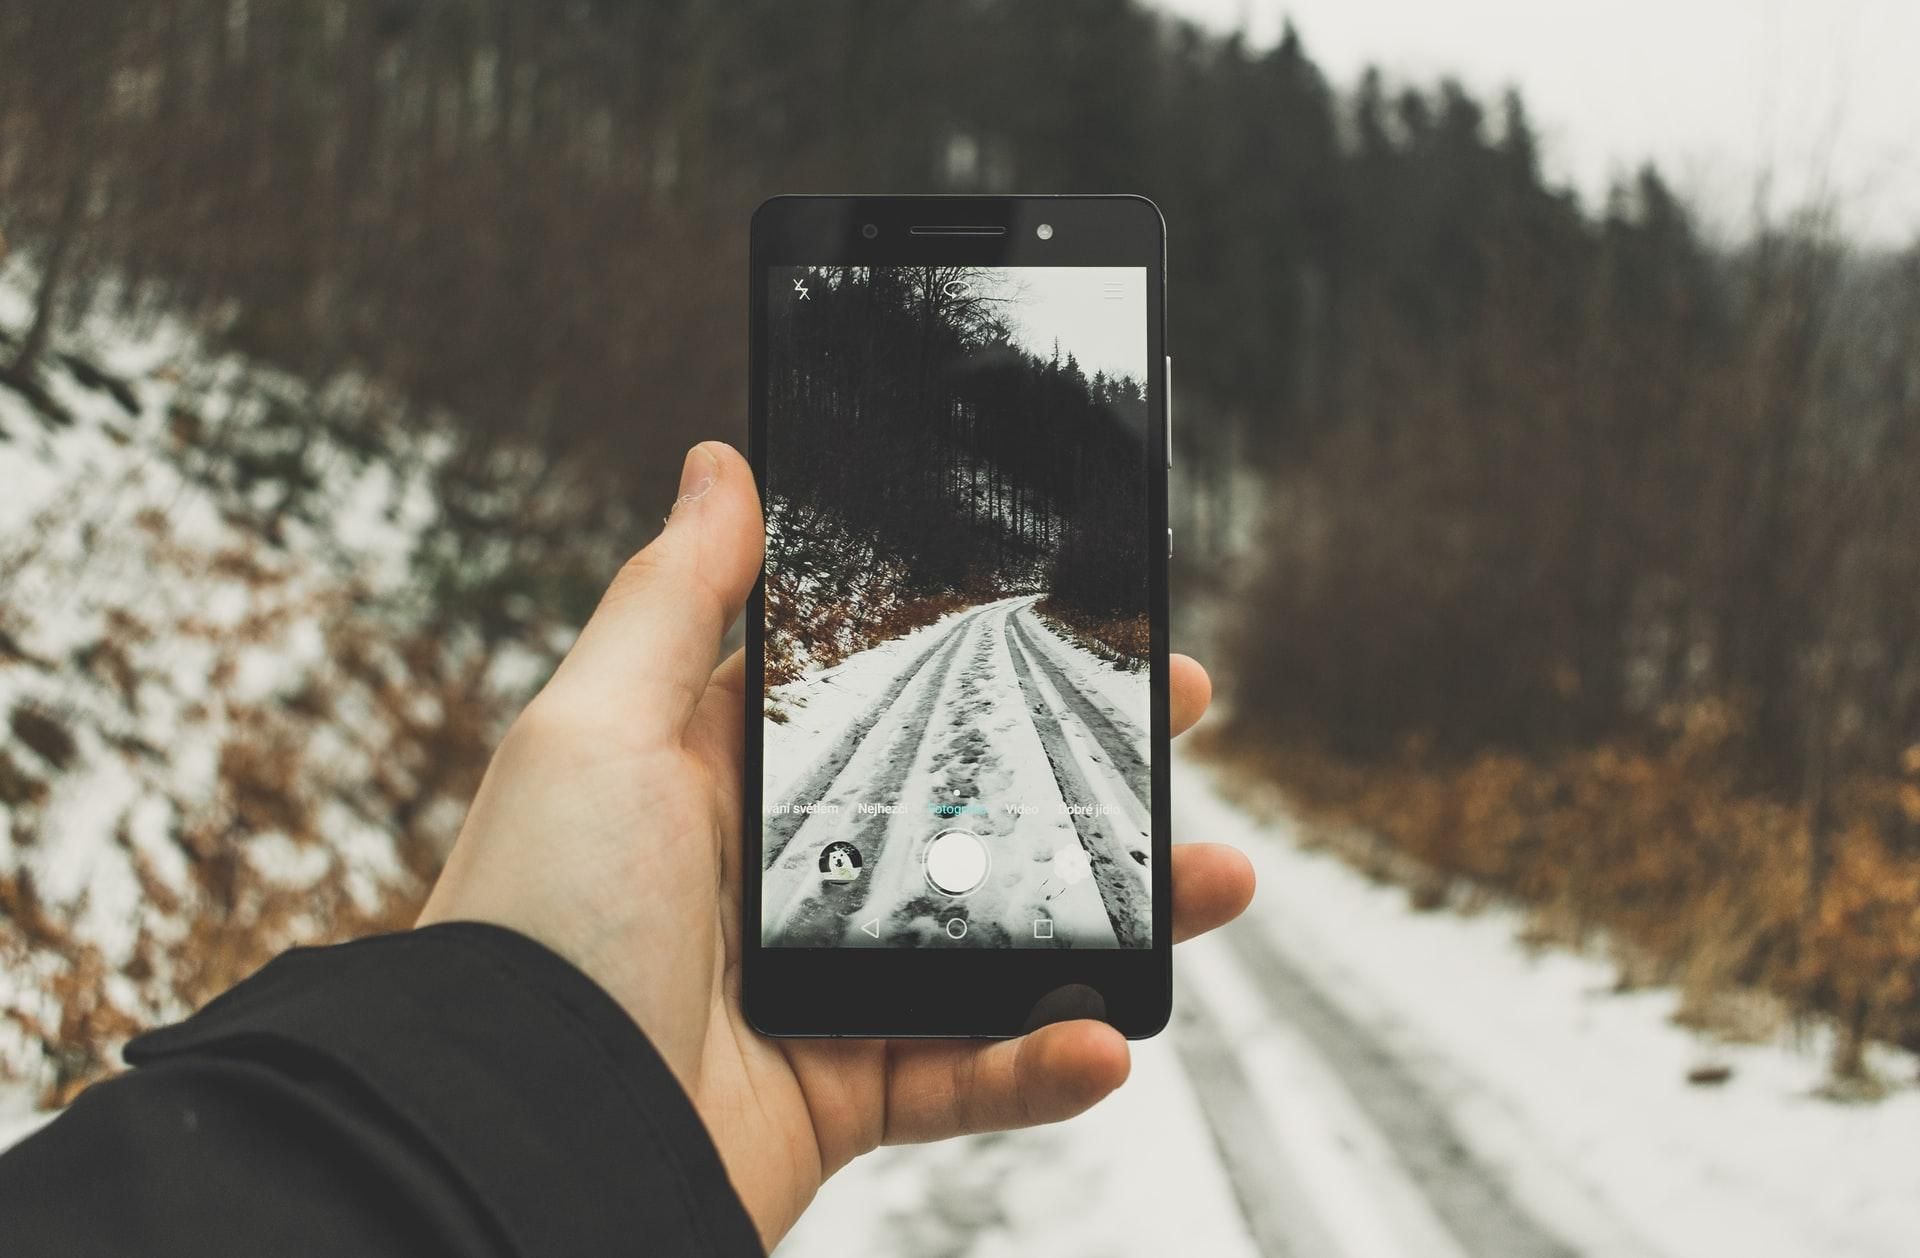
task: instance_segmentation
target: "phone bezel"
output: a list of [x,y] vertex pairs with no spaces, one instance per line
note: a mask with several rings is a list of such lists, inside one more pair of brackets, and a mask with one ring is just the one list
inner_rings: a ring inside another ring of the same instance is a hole
[[[811,1037],[1007,1037],[1062,1016],[1096,1012],[1132,1039],[1151,1035],[1165,1026],[1171,1011],[1171,941],[1167,549],[1150,544],[1152,860],[1153,944],[1145,949],[1043,949],[769,948],[760,942],[764,581],[755,584],[745,616],[745,740],[742,843],[742,1001],[749,1023],[768,1035]],[[762,204],[753,217],[749,258],[750,320],[749,458],[758,484],[765,484],[766,425],[764,339],[770,266],[928,264],[991,266],[1092,265],[1144,267],[1147,273],[1148,412],[1152,419],[1147,455],[1150,542],[1168,531],[1167,470],[1159,454],[1169,449],[1164,224],[1157,206],[1139,196],[851,196],[777,196]],[[914,225],[1004,226],[1003,236],[914,236]],[[1041,222],[1055,228],[1044,242],[1034,232]],[[868,222],[879,228],[871,240],[861,232]]]

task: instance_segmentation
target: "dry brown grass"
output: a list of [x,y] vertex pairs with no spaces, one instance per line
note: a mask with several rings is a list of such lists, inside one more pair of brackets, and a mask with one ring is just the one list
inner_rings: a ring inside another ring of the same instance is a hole
[[[770,569],[765,583],[765,634],[766,684],[770,688],[795,680],[810,669],[830,667],[860,651],[907,634],[963,608],[996,596],[992,591],[944,592],[928,595],[904,595],[899,592],[900,574],[888,565],[876,563],[850,577],[843,588],[809,591],[785,569]],[[770,705],[769,716],[777,721],[784,717]]]
[[1051,597],[1039,601],[1035,609],[1062,629],[1073,641],[1102,659],[1129,668],[1145,667],[1151,656],[1151,620],[1146,614],[1119,616],[1090,614]]
[[811,615],[802,615],[793,601],[775,599],[770,592],[767,606],[766,683],[770,688],[797,679],[806,669],[831,667],[852,654],[915,631],[973,603],[968,598],[952,593],[901,599],[873,615],[861,617],[851,608],[818,609]]

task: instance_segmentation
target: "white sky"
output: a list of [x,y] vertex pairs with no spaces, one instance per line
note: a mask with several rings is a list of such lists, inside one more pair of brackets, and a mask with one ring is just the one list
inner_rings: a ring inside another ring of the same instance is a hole
[[1350,88],[1368,64],[1378,64],[1391,81],[1431,84],[1444,74],[1456,77],[1490,103],[1506,86],[1519,86],[1542,140],[1548,176],[1577,188],[1588,207],[1599,206],[1609,179],[1652,157],[1675,187],[1696,201],[1709,227],[1728,234],[1751,226],[1764,172],[1772,173],[1766,202],[1773,214],[1817,199],[1835,209],[1845,230],[1879,244],[1907,244],[1920,237],[1920,0],[1390,0],[1157,0],[1163,8],[1224,32],[1244,28],[1257,47],[1270,46],[1290,14],[1310,55],[1339,88]]
[[1073,354],[1089,378],[1098,371],[1146,380],[1146,299],[1144,267],[1012,267],[996,272],[1002,279],[991,295],[1021,296],[999,308],[1017,342],[1041,357],[1049,356],[1057,337],[1062,355]]

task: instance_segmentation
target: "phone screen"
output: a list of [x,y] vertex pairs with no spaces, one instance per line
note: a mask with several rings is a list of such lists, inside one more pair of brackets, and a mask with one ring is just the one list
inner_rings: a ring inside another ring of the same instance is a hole
[[764,497],[767,537],[763,610],[762,944],[775,948],[1149,948],[1152,942],[1150,500],[1148,287],[1145,267],[775,266],[766,270]]

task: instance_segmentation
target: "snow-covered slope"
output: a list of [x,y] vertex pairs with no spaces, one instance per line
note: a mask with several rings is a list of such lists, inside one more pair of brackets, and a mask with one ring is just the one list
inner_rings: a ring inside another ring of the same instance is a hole
[[[415,544],[437,515],[431,476],[445,444],[405,423],[398,404],[363,382],[342,378],[319,389],[206,346],[186,328],[167,320],[101,315],[58,337],[39,377],[63,414],[49,416],[0,386],[0,1075],[39,1099],[59,1100],[111,1065],[125,1035],[204,999],[285,945],[401,921],[458,822],[477,759],[531,670],[480,658],[457,633],[431,636],[410,590]],[[0,272],[0,330],[16,334],[27,321],[29,280],[17,266]],[[344,436],[378,432],[378,448]]]

